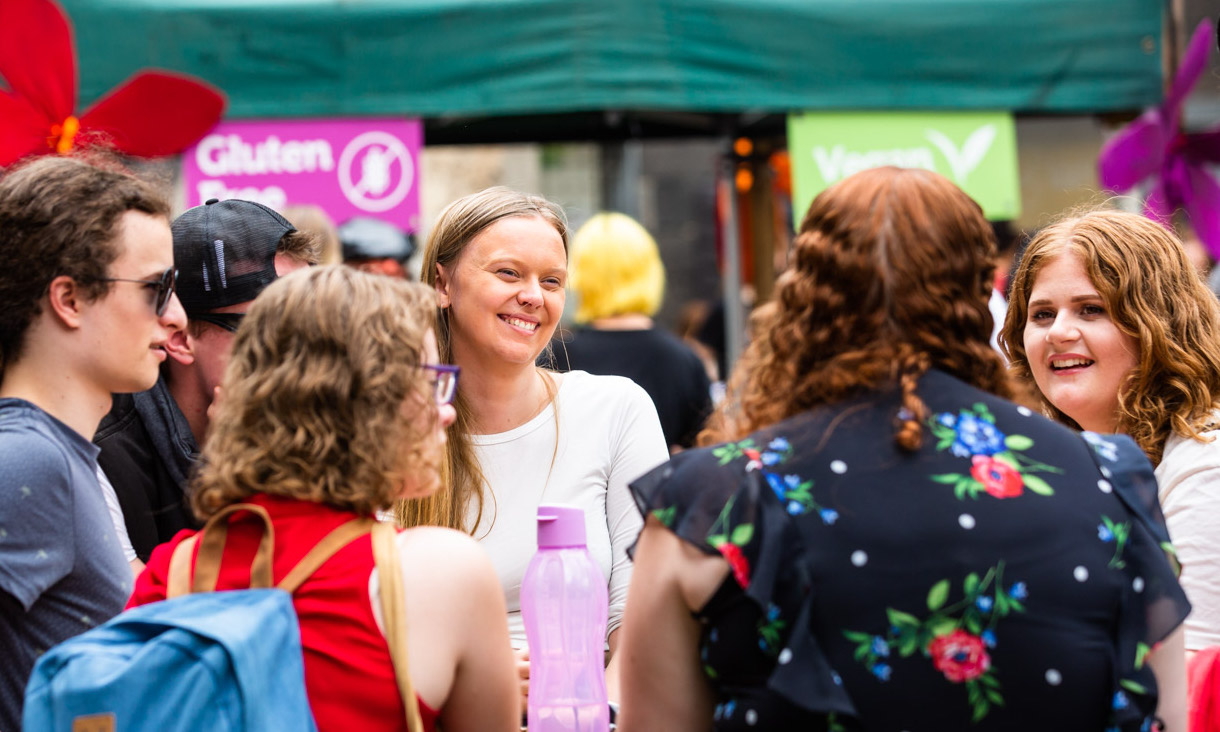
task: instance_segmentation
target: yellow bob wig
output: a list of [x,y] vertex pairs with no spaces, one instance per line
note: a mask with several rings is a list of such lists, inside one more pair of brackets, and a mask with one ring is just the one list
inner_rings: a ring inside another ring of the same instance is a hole
[[579,229],[573,238],[569,282],[571,289],[580,299],[575,321],[582,323],[618,315],[637,314],[653,316],[660,307],[664,293],[665,273],[655,240],[636,220],[622,213],[604,212],[594,216]]

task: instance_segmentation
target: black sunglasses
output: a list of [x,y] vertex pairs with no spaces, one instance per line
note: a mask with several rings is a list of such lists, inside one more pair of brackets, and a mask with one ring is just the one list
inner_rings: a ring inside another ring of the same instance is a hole
[[236,333],[244,317],[245,313],[204,313],[188,316],[189,320],[206,322],[220,327],[231,332]]
[[163,272],[160,278],[156,280],[144,280],[124,278],[98,278],[98,281],[109,282],[124,282],[139,283],[151,288],[155,288],[156,295],[155,302],[155,313],[157,317],[162,317],[176,288],[177,270],[171,267]]

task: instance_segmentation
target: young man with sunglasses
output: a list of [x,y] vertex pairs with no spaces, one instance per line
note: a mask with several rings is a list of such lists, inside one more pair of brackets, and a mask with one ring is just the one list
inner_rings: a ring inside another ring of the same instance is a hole
[[93,441],[102,449],[98,459],[117,495],[131,547],[128,558],[145,562],[155,546],[172,538],[179,530],[198,526],[185,499],[187,480],[208,426],[207,412],[228,360],[234,334],[246,309],[258,294],[278,277],[317,262],[317,244],[272,209],[250,201],[213,199],[184,213],[172,223],[174,262],[179,271],[177,290],[189,322],[186,328],[173,334],[164,346],[168,357],[155,386],[146,392],[115,396],[113,407],[99,427]]
[[96,449],[89,441],[111,402],[111,393],[147,390],[155,382],[171,336],[186,326],[185,315],[174,293],[174,263],[167,202],[153,188],[108,161],[75,157],[46,157],[9,169],[0,180],[0,317],[0,730],[19,730],[25,683],[37,657],[49,647],[107,620],[123,608],[133,583],[96,476]]

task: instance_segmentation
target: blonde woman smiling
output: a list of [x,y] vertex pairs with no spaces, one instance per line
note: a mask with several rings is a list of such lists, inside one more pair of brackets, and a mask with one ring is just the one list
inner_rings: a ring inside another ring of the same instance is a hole
[[646,392],[624,377],[590,375],[582,371],[559,374],[537,368],[534,362],[551,339],[564,309],[567,274],[567,225],[562,210],[547,200],[501,188],[491,188],[455,201],[440,215],[425,248],[422,278],[438,292],[440,311],[438,337],[442,359],[462,367],[462,388],[455,403],[457,414],[447,447],[447,489],[423,503],[401,503],[399,517],[404,525],[433,524],[470,531],[490,553],[507,600],[510,633],[518,652],[523,695],[529,686],[526,640],[519,610],[521,580],[536,547],[536,508],[543,502],[581,506],[585,513],[589,549],[607,579],[610,605],[607,632],[611,660],[606,677],[612,700],[617,698],[617,665],[613,659],[631,571],[626,550],[638,534],[642,523],[626,484],[666,459],[668,453],[657,414]]

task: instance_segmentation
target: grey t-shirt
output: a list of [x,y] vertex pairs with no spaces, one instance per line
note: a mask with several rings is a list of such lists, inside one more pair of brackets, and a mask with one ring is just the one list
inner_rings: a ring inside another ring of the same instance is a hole
[[95,475],[97,448],[81,435],[31,403],[18,399],[0,399],[0,732],[19,731],[25,685],[37,657],[56,644],[104,622],[122,610],[131,591],[132,573],[123,556]]

